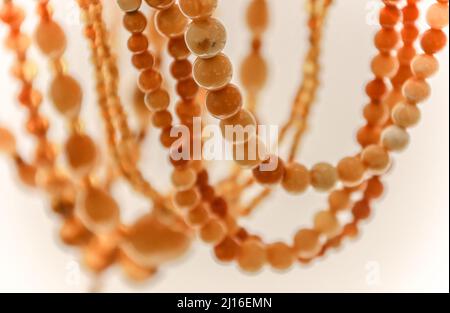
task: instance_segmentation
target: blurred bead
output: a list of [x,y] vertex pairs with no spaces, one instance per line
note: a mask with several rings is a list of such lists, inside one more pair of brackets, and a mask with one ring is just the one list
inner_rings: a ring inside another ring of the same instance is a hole
[[256,121],[252,113],[245,109],[243,109],[234,115],[229,118],[225,119],[220,122],[220,126],[222,133],[223,137],[228,141],[234,143],[241,143],[247,141],[256,136],[257,130],[257,126]]
[[179,95],[183,100],[190,100],[194,99],[197,95],[199,88],[199,87],[193,78],[189,77],[189,78],[179,81],[178,82],[176,88],[177,92]]
[[141,53],[147,51],[149,44],[147,37],[143,34],[141,33],[137,33],[131,35],[128,40],[127,43],[128,50],[132,52],[133,53]]
[[434,54],[438,52],[443,49],[446,45],[447,43],[447,37],[445,33],[441,30],[434,29],[430,29],[425,32],[422,37],[421,41],[421,45],[423,49],[426,54]]
[[260,165],[253,169],[253,175],[257,182],[261,184],[268,185],[272,185],[280,183],[283,178],[285,172],[285,168],[284,163],[280,158],[274,155],[272,155],[263,162]]
[[364,117],[366,120],[368,125],[375,126],[380,125],[380,126],[385,124],[389,118],[389,107],[383,102],[381,103],[370,103],[364,107]]
[[133,54],[132,58],[132,62],[134,67],[139,70],[143,70],[150,69],[153,67],[154,63],[154,58],[152,54],[151,54],[147,51],[143,51],[143,52],[135,54]]
[[337,170],[331,165],[327,163],[319,163],[312,168],[310,172],[311,178],[311,185],[318,191],[324,192],[334,188],[334,187],[337,182],[338,177]]
[[309,170],[304,166],[300,164],[294,162],[289,164],[286,166],[284,176],[282,181],[282,185],[285,190],[290,193],[295,194],[300,194],[305,192],[310,185],[310,180],[311,182]]
[[382,147],[378,145],[372,145],[365,148],[361,154],[361,158],[363,162],[372,173],[378,174],[382,174],[387,171],[390,165],[390,159],[389,155],[386,150]]
[[257,272],[262,269],[265,264],[267,260],[266,252],[264,244],[258,241],[259,240],[249,239],[244,242],[241,246],[237,259],[238,264],[241,269],[247,272]]
[[177,208],[182,209],[189,209],[194,207],[198,204],[200,200],[200,196],[197,190],[193,188],[190,189],[176,192],[174,198],[174,203]]
[[299,231],[295,236],[294,241],[294,247],[297,253],[298,257],[305,259],[310,259],[314,257],[319,253],[321,249],[319,237],[321,235],[317,231],[308,229],[304,229]]
[[79,114],[82,101],[83,95],[80,85],[77,80],[70,76],[61,74],[55,77],[50,87],[50,96],[54,105],[58,112],[68,117],[73,117]]
[[1,127],[0,128],[0,153],[11,154],[15,153],[16,149],[16,141],[14,136],[8,129]]
[[202,58],[212,58],[221,52],[225,46],[227,38],[226,31],[221,22],[213,18],[208,18],[208,19],[191,22],[186,31],[185,37],[188,48],[194,54]]
[[197,58],[194,64],[193,73],[194,78],[198,85],[208,90],[215,90],[220,89],[224,87],[230,82],[232,78],[233,70],[232,65],[228,57],[223,54],[219,54],[213,58],[205,59]]
[[[179,36],[183,34],[188,23],[187,19],[181,12],[178,5],[173,5],[168,8],[158,12],[155,17],[156,28],[157,28],[159,32],[169,38]],[[156,2],[173,2],[173,0],[160,0]],[[157,0],[146,0],[148,2],[155,1]]]
[[235,239],[230,237],[227,237],[223,240],[220,243],[214,247],[214,252],[217,259],[222,262],[230,262],[236,259],[239,253],[240,249],[240,245]]
[[66,48],[67,43],[65,34],[63,29],[56,23],[52,21],[41,21],[38,25],[35,32],[36,42],[41,52],[49,56],[54,58],[59,57],[63,54]]
[[68,161],[70,165],[74,170],[84,174],[90,171],[95,164],[97,157],[97,149],[95,144],[89,136],[81,134],[72,134],[67,141],[65,147],[66,156]]
[[447,27],[449,22],[449,11],[448,4],[442,3],[435,3],[428,9],[426,17],[427,21],[427,22],[430,26],[431,27],[435,29],[441,29]]
[[247,24],[252,32],[257,36],[261,35],[267,28],[269,21],[269,17],[267,3],[265,0],[257,0],[251,2],[248,8],[246,16]]
[[123,11],[128,12],[133,12],[138,10],[141,6],[142,0],[117,0],[117,2],[119,6]]
[[398,152],[404,150],[408,146],[410,138],[406,130],[398,126],[392,125],[387,128],[383,131],[382,138],[382,142],[384,147],[389,150]]
[[267,152],[264,143],[255,136],[251,138],[247,141],[242,143],[238,143],[233,145],[233,160],[241,167],[250,169],[254,168],[260,164],[267,159]]
[[413,103],[417,103],[422,102],[428,98],[430,96],[431,92],[431,88],[429,84],[424,80],[414,78],[410,78],[409,80],[405,82],[405,84],[403,88],[403,92],[406,99]]
[[295,255],[291,248],[283,243],[279,242],[272,244],[268,245],[266,249],[267,255],[267,259],[270,265],[274,268],[278,270],[286,270],[290,268],[293,264],[295,260]]
[[413,126],[417,125],[421,117],[421,113],[419,109],[416,105],[403,103],[400,103],[394,107],[392,114],[392,118],[394,123],[398,126],[405,128],[409,128]]
[[412,61],[411,67],[414,74],[417,78],[422,79],[428,78],[432,76],[437,73],[439,69],[439,65],[438,61],[434,56],[426,54],[420,54],[422,55],[417,55]]
[[190,52],[186,44],[184,36],[180,36],[178,37],[170,38],[168,45],[168,51],[170,55],[174,58],[178,60],[182,59],[186,59],[190,56]]
[[80,245],[87,242],[91,235],[89,231],[85,228],[79,219],[72,217],[64,220],[60,230],[60,237],[63,242],[68,245]]
[[196,173],[193,169],[189,168],[185,168],[187,169],[175,169],[172,174],[171,179],[173,184],[177,190],[186,190],[191,188],[195,185],[196,181],[197,178]]
[[351,202],[350,195],[346,190],[336,190],[332,192],[331,192],[328,198],[328,202],[330,210],[333,212],[337,212],[349,208]]
[[341,230],[341,225],[340,227],[339,222],[335,215],[328,211],[323,211],[316,214],[314,220],[314,229],[319,232],[327,236],[328,240],[335,237],[339,235]]
[[234,85],[229,84],[225,88],[215,91],[211,91],[207,93],[206,102],[206,106],[210,114],[216,118],[221,119],[226,119],[231,117],[237,113],[241,110],[243,101],[242,96],[238,88]]
[[155,275],[157,271],[154,267],[144,267],[139,265],[126,255],[122,253],[119,258],[119,262],[123,271],[128,278],[135,282],[143,282],[147,280]]
[[176,60],[171,64],[170,69],[170,71],[174,79],[178,80],[182,80],[187,78],[191,76],[192,72],[192,65],[190,61],[188,60]]
[[161,110],[163,111],[157,111],[153,114],[152,121],[152,122],[155,127],[163,129],[168,127],[171,126],[173,119],[173,118],[170,112],[166,110]]
[[211,219],[204,225],[203,225],[200,231],[200,236],[203,241],[207,243],[214,244],[221,242],[224,238],[226,234],[226,230],[225,227],[221,221],[217,219]]
[[388,29],[384,28],[380,30],[376,33],[375,40],[375,47],[382,52],[388,52],[396,48],[400,40],[400,37],[398,33],[395,29]]
[[36,182],[37,168],[33,165],[31,165],[22,161],[18,163],[17,164],[18,174],[21,181],[26,185],[32,187],[36,186]]
[[355,186],[361,183],[365,173],[365,169],[364,165],[359,158],[355,157],[348,157],[343,159],[338,163],[337,168],[338,175],[340,180],[347,186]]
[[187,217],[188,220],[191,225],[196,226],[201,226],[205,225],[208,221],[210,217],[209,213],[204,204],[200,204],[195,207],[189,210]]
[[244,60],[241,66],[241,80],[244,87],[250,92],[255,93],[261,90],[264,86],[266,84],[268,72],[267,65],[265,59],[258,53],[254,52],[247,56]]

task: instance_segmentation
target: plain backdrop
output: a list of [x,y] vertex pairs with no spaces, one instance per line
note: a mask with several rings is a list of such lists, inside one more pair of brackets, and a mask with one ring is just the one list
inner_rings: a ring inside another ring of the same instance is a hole
[[[214,258],[209,247],[197,241],[190,252],[182,261],[163,267],[156,279],[144,285],[130,285],[116,268],[101,277],[101,290],[115,292],[285,292],[344,291],[381,292],[408,291],[427,292],[432,291],[449,292],[449,173],[448,48],[438,56],[442,66],[439,75],[431,80],[433,95],[421,107],[423,114],[421,125],[411,131],[412,141],[408,150],[396,156],[393,169],[383,180],[386,184],[387,193],[374,207],[373,217],[362,228],[362,235],[355,241],[345,243],[344,248],[307,267],[297,266],[284,274],[267,269],[255,275],[244,274],[234,265],[219,264]],[[302,145],[299,160],[308,165],[321,161],[334,162],[359,150],[354,135],[363,122],[361,110],[367,101],[363,85],[370,79],[369,60],[376,53],[372,41],[376,29],[376,13],[382,1],[337,0],[331,9],[324,40],[322,86],[312,113],[309,131]],[[39,291],[86,292],[92,285],[92,277],[82,269],[77,252],[60,244],[57,237],[60,221],[51,213],[47,202],[40,192],[20,186],[11,160],[0,156],[0,291]],[[300,78],[300,64],[307,47],[306,15],[303,0],[270,0],[271,26],[264,40],[264,53],[270,65],[270,79],[259,103],[263,123],[278,124],[284,121]],[[290,239],[299,227],[310,225],[313,213],[325,208],[326,198],[311,191],[306,197],[292,197],[278,191],[242,224],[269,240]],[[54,1],[56,19],[61,22],[68,34],[68,51],[66,57],[70,72],[82,81],[85,96],[82,116],[88,130],[98,142],[103,142],[103,125],[95,102],[94,85],[88,50],[81,31],[82,27],[74,1]],[[0,52],[0,124],[12,128],[19,137],[19,149],[29,157],[34,143],[24,138],[25,113],[14,100],[19,87],[8,73],[13,60],[11,54],[2,48]],[[227,51],[237,72],[241,61],[249,49],[250,39],[245,23],[245,9],[249,0],[220,1],[218,13],[228,30]],[[169,167],[161,161],[166,156],[151,137],[146,144],[140,166],[144,173],[161,188],[167,188]],[[129,65],[129,54],[124,50],[126,37],[115,17],[110,25],[116,38],[115,49],[121,60],[122,91],[125,107],[130,108],[130,90],[136,75]],[[114,185],[114,194],[122,206],[125,221],[129,221],[150,208],[150,203],[134,194],[125,183]],[[42,108],[52,119],[50,136],[59,143],[65,137],[66,127],[47,101]],[[36,87],[46,93],[49,78],[49,65],[33,47],[31,55],[38,66],[40,75]],[[30,14],[24,29],[31,32],[37,20],[33,1],[16,1],[25,6]],[[6,27],[0,26],[0,39],[5,37]],[[115,1],[108,0],[108,7],[114,7]],[[114,10],[108,8],[108,16],[114,16]],[[422,7],[435,1],[422,1]]]

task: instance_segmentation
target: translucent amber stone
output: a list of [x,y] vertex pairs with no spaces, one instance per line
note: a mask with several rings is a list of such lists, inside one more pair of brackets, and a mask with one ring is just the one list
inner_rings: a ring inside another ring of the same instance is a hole
[[97,149],[95,144],[89,136],[81,134],[73,134],[66,143],[65,148],[67,159],[71,167],[78,172],[84,174],[91,170],[95,163],[97,158]]
[[338,163],[337,168],[338,175],[341,181],[347,186],[355,186],[360,184],[364,176],[365,171],[365,167],[363,163],[359,158],[355,157],[348,157],[343,159]]
[[295,235],[294,242],[294,247],[297,253],[298,257],[305,259],[310,259],[314,257],[319,253],[321,249],[320,240],[320,233],[315,230],[305,229],[300,231]]
[[328,211],[324,211],[317,213],[314,219],[314,229],[319,232],[325,235],[330,239],[335,237],[340,234],[341,228],[341,227],[338,220],[334,214]]
[[172,116],[170,112],[166,110],[161,110],[163,111],[158,111],[154,113],[152,118],[152,122],[155,127],[163,129],[168,127],[171,126],[173,120]]
[[147,37],[144,34],[140,33],[136,33],[131,36],[128,41],[127,44],[129,50],[134,53],[138,53],[145,52],[148,48],[149,45]]
[[[185,30],[188,23],[187,19],[181,12],[178,5],[173,5],[168,8],[158,12],[155,17],[156,26],[159,32],[169,38],[179,36],[183,34]],[[164,1],[160,0],[159,2],[173,2],[173,0]],[[148,2],[149,0],[145,0]]]
[[154,58],[152,54],[147,51],[144,51],[140,53],[133,54],[132,58],[132,62],[134,67],[139,70],[143,70],[152,68],[154,64]]
[[146,94],[145,96],[145,100],[144,100],[147,107],[152,111],[162,111],[167,109],[170,103],[170,96],[167,91],[166,91],[162,89],[158,89],[154,91]]
[[235,239],[230,237],[226,237],[224,240],[214,247],[214,252],[216,257],[219,261],[226,262],[230,262],[234,260],[238,256],[240,249],[240,245]]
[[266,250],[264,244],[257,240],[253,239],[249,239],[242,244],[238,255],[237,260],[239,267],[243,270],[247,272],[257,272],[261,270],[266,263],[267,259]]
[[56,23],[52,21],[46,22],[40,22],[37,26],[35,34],[36,38],[36,42],[40,50],[45,54],[51,57],[57,57],[61,56],[64,52],[66,48],[67,43],[65,34],[63,29]]
[[175,196],[174,197],[174,203],[177,208],[181,209],[192,208],[196,206],[199,202],[200,200],[200,196],[198,192],[194,187],[190,189],[176,192]]
[[254,168],[263,162],[267,157],[267,153],[265,145],[257,137],[253,137],[245,142],[233,145],[233,158],[236,163],[240,166],[244,168],[248,168],[250,169]]
[[228,118],[221,121],[220,126],[223,136],[227,141],[235,143],[241,143],[247,141],[252,138],[256,136],[257,128],[256,121],[253,115],[249,110],[243,109],[236,114]]
[[114,199],[105,191],[99,188],[93,187],[88,187],[83,197],[82,203],[77,208],[77,214],[89,230],[96,233],[107,233],[116,229],[120,221],[120,208]]
[[246,20],[247,18],[247,24],[253,33],[258,36],[262,34],[267,28],[269,22],[269,18],[267,4],[266,0],[257,0],[251,2],[249,7],[247,11]]
[[420,79],[424,79],[433,76],[439,69],[439,65],[438,61],[434,56],[426,54],[423,54],[416,56],[412,61],[411,67],[412,71],[416,77]]
[[413,78],[410,78],[409,80],[405,82],[403,89],[403,93],[407,100],[411,102],[416,103],[422,102],[428,98],[430,96],[431,92],[431,88],[430,86],[425,80]]
[[364,163],[370,171],[376,174],[381,174],[385,172],[389,168],[390,164],[390,159],[389,155],[386,150],[382,147],[378,145],[372,145],[365,148],[362,153],[361,158]]
[[196,173],[193,169],[189,168],[185,168],[187,169],[177,169],[173,171],[171,178],[172,182],[177,190],[186,190],[191,188],[195,185],[197,177]]
[[179,0],[179,4],[182,11],[186,16],[192,19],[198,19],[208,17],[212,15],[217,6],[217,0]]
[[421,117],[421,113],[419,109],[416,105],[403,103],[399,103],[398,105],[394,107],[392,114],[392,119],[396,125],[405,128],[409,128],[413,126],[417,125]]
[[175,0],[145,0],[146,3],[154,9],[163,10],[168,8],[174,4]]
[[336,190],[332,192],[331,192],[328,198],[328,202],[330,210],[334,212],[340,211],[346,209],[350,206],[351,201],[349,192],[345,190]]
[[384,28],[379,31],[378,32],[375,37],[375,44],[377,48],[378,49],[383,52],[388,52],[396,48],[399,42],[400,38],[400,37],[398,33],[395,29],[388,29]]
[[130,32],[135,33],[140,33],[144,32],[147,25],[147,20],[144,14],[143,13],[138,11],[139,12],[134,12],[125,14],[123,20],[123,24],[126,29]]
[[382,138],[382,142],[384,147],[389,150],[394,151],[402,151],[407,147],[409,143],[410,137],[406,130],[402,128],[395,125],[391,125],[383,131]]
[[290,268],[293,264],[295,260],[295,255],[292,249],[284,243],[278,242],[267,246],[266,252],[267,254],[267,259],[270,265],[274,268],[280,270],[286,270]]
[[253,175],[258,183],[268,185],[272,185],[280,183],[283,178],[285,172],[285,168],[284,163],[280,158],[272,154],[270,157],[260,164],[260,165],[253,169]]
[[306,191],[309,186],[311,181],[310,176],[309,170],[304,166],[300,164],[294,162],[289,164],[286,166],[284,176],[282,181],[282,185],[285,190],[290,193],[295,194],[300,194]]
[[171,56],[177,60],[189,58],[190,52],[186,44],[184,36],[178,36],[180,37],[175,37],[170,39],[168,45],[168,51]]
[[426,54],[434,54],[438,52],[444,48],[446,46],[447,42],[447,37],[445,33],[441,30],[435,29],[430,29],[423,34],[421,41],[421,45],[423,49]]
[[50,96],[55,107],[60,113],[70,117],[70,116],[74,116],[79,113],[83,96],[81,88],[77,80],[72,77],[68,75],[57,75],[54,79],[50,87]]
[[183,100],[191,100],[195,98],[196,97],[199,90],[199,87],[193,78],[189,77],[189,78],[182,80],[178,82],[176,88],[177,92]]
[[207,243],[215,244],[222,241],[224,238],[226,234],[226,229],[224,225],[220,220],[216,219],[211,219],[203,226],[202,227],[200,232],[200,236],[203,241]]
[[176,60],[171,64],[170,69],[172,75],[176,80],[180,80],[185,79],[191,76],[192,72],[192,65],[190,61],[186,59],[184,60]]
[[206,224],[210,218],[209,212],[203,204],[199,204],[199,205],[189,210],[187,218],[190,224],[196,226],[202,226]]
[[389,117],[389,108],[384,102],[382,103],[370,103],[364,107],[364,117],[366,120],[368,125],[372,126],[383,125],[386,123]]
[[142,91],[146,93],[148,93],[158,89],[161,85],[162,81],[162,77],[160,73],[152,69],[146,69],[140,73],[139,80],[139,86]]
[[117,2],[119,6],[123,11],[128,12],[132,12],[136,11],[140,8],[142,1],[143,0],[117,0]]
[[442,3],[435,3],[428,9],[426,19],[427,17],[427,22],[430,26],[431,27],[435,29],[440,29],[444,28],[448,26],[449,20],[449,11],[448,4]]
[[188,47],[192,53],[202,58],[210,58],[215,56],[223,50],[225,46],[227,38],[226,31],[223,25],[217,19],[209,18],[208,19],[191,22],[186,31],[185,38]]
[[373,60],[371,66],[372,72],[378,77],[385,77],[390,78],[394,77],[398,70],[399,66],[398,58],[395,57],[389,54],[378,54]]
[[239,90],[236,86],[229,84],[225,88],[215,91],[211,91],[207,93],[206,102],[206,106],[210,114],[215,117],[219,119],[226,119],[231,117],[235,115],[241,110],[243,102],[242,96]]
[[219,54],[213,58],[205,59],[197,58],[194,64],[193,74],[194,78],[198,85],[208,90],[215,90],[220,89],[224,87],[231,81],[233,72],[233,68],[231,63],[228,57],[223,54]]
[[241,66],[241,80],[244,87],[251,92],[257,92],[263,88],[267,80],[267,74],[268,72],[267,65],[263,57],[258,53],[253,53],[245,58]]
[[16,146],[16,142],[14,137],[12,133],[8,130],[4,128],[0,127],[0,153],[2,153],[11,154],[15,152]]
[[334,187],[337,181],[338,177],[337,170],[331,165],[327,163],[320,163],[315,165],[310,172],[311,178],[311,184],[316,190],[324,192],[328,191]]
[[180,229],[175,227],[171,227],[162,220],[154,215],[146,215],[137,221],[130,229],[127,234],[121,247],[124,251],[133,261],[142,266],[149,267],[158,266],[167,262],[177,259],[186,253],[190,245],[190,237]]

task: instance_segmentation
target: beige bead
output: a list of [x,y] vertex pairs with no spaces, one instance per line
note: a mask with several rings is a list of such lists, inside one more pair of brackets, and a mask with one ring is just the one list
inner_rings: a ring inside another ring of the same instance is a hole
[[221,121],[220,126],[223,137],[228,141],[234,143],[241,143],[247,141],[252,138],[256,136],[257,131],[257,127],[256,120],[252,113],[245,109],[243,109],[236,114],[228,118]]
[[431,89],[429,85],[425,80],[413,78],[410,78],[410,79],[406,81],[403,87],[403,93],[407,100],[411,102],[416,103],[422,102],[427,99],[430,95],[431,91]]
[[255,239],[249,239],[243,243],[240,249],[237,260],[240,268],[245,271],[252,273],[257,272],[261,270],[265,264],[267,259],[265,246],[259,241]]
[[228,57],[223,54],[219,54],[213,58],[205,59],[197,58],[194,64],[193,70],[193,74],[194,78],[198,85],[208,90],[216,90],[220,89],[224,87],[231,81],[233,73],[233,68],[231,62]]
[[299,231],[295,236],[294,241],[294,247],[297,253],[298,257],[305,259],[310,259],[314,257],[319,253],[321,249],[320,240],[320,233],[315,230],[308,229],[304,229]]
[[384,77],[391,78],[395,76],[396,75],[399,68],[399,62],[397,57],[387,54],[378,54],[373,60],[371,64],[371,68],[373,73],[378,77]]
[[314,220],[314,229],[319,232],[327,236],[328,240],[329,239],[333,238],[340,234],[341,228],[341,227],[338,220],[334,214],[328,211],[323,211],[316,214]]
[[193,54],[202,58],[210,58],[215,56],[223,50],[225,46],[227,38],[226,31],[223,25],[217,19],[211,18],[203,20],[195,21],[189,24],[185,35],[186,43],[189,49]]
[[186,16],[192,19],[198,19],[208,17],[212,15],[217,6],[217,0],[179,0],[179,4],[182,11]]
[[191,188],[195,185],[197,177],[196,173],[193,169],[189,168],[182,168],[180,169],[175,169],[172,174],[171,178],[172,182],[177,190],[181,191],[182,190],[186,190]]
[[[187,19],[181,12],[178,5],[173,5],[168,8],[158,12],[155,17],[155,22],[157,30],[163,35],[169,38],[177,37],[184,34],[188,21]],[[157,2],[169,2],[167,1],[163,1],[161,0]],[[148,2],[151,0],[145,0]]]
[[77,80],[70,76],[66,75],[57,75],[54,79],[50,87],[50,96],[54,105],[58,112],[66,116],[71,117],[75,116],[79,113],[81,105],[83,95],[82,90]]
[[295,194],[300,194],[305,192],[310,185],[311,180],[309,170],[304,166],[300,164],[294,162],[289,164],[285,168],[285,173],[282,181],[282,185],[285,190],[290,193]]
[[0,153],[11,154],[15,153],[16,147],[16,142],[14,137],[12,133],[7,129],[6,128],[0,127]]
[[392,151],[400,151],[404,150],[408,146],[410,139],[409,135],[405,129],[395,125],[392,125],[385,129],[382,134],[382,143],[385,148]]
[[117,0],[117,3],[121,9],[122,10],[125,12],[133,12],[139,10],[140,6],[141,8],[142,0]]
[[145,0],[148,5],[155,9],[162,10],[166,9],[170,7],[174,4],[175,0]]
[[200,231],[200,236],[203,241],[207,243],[214,244],[221,242],[225,237],[226,235],[226,229],[224,225],[220,220],[216,219],[212,219],[209,221],[203,226],[202,227]]
[[311,179],[311,185],[318,191],[325,192],[333,189],[337,182],[338,178],[337,170],[331,165],[327,163],[319,163],[313,167],[310,173]]
[[434,4],[428,9],[426,19],[427,17],[427,22],[432,28],[436,29],[440,29],[444,28],[448,26],[449,20],[449,14],[448,1],[447,4],[443,3],[436,3]]
[[421,117],[421,113],[419,109],[416,105],[404,103],[400,103],[393,108],[392,114],[392,118],[394,123],[398,126],[404,128],[409,128],[414,126],[419,123]]
[[439,63],[437,59],[432,55],[424,54],[423,54],[416,56],[412,61],[411,68],[413,73],[417,78],[422,79],[428,78],[432,76],[438,72],[439,68]]
[[371,172],[378,175],[382,174],[388,170],[390,165],[390,158],[388,152],[382,147],[378,145],[370,145],[364,149],[361,155],[361,158],[363,162]]
[[364,165],[360,159],[356,157],[348,157],[343,159],[338,163],[337,168],[338,175],[340,180],[347,186],[352,187],[360,184],[361,183],[365,173],[365,169]]
[[295,260],[295,256],[294,252],[290,247],[285,244],[281,242],[277,242],[269,245],[266,250],[268,263],[274,268],[278,270],[286,270],[290,268],[293,264]]
[[46,22],[40,22],[37,27],[35,34],[36,42],[41,52],[51,57],[57,57],[61,56],[64,52],[66,48],[67,43],[66,36],[63,29],[56,23],[52,21]]

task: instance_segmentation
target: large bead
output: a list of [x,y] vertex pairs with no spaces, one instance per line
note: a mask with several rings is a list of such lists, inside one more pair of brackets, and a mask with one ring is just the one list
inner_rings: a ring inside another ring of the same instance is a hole
[[185,38],[188,47],[192,53],[202,58],[210,58],[215,56],[221,52],[224,48],[226,43],[226,31],[223,25],[216,19],[211,18],[190,23],[186,31]]

